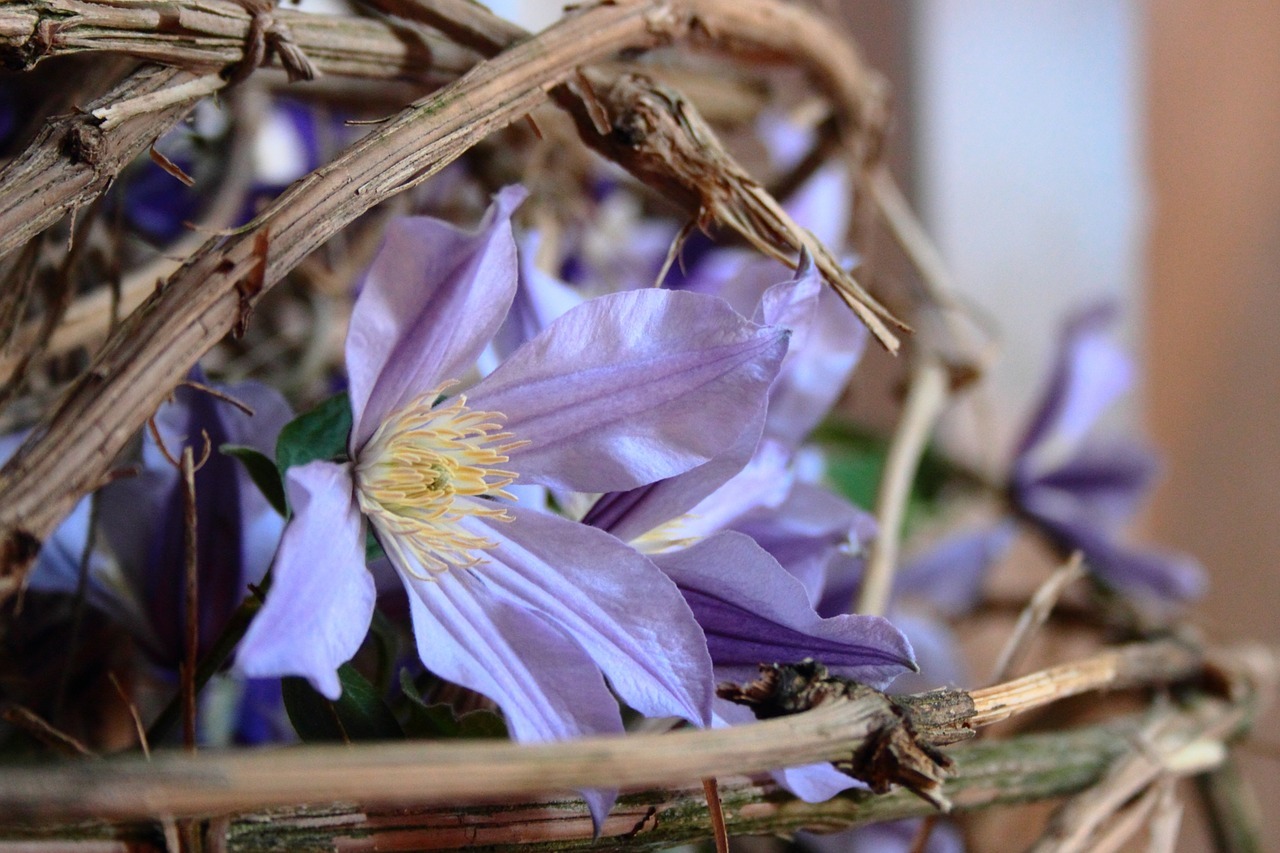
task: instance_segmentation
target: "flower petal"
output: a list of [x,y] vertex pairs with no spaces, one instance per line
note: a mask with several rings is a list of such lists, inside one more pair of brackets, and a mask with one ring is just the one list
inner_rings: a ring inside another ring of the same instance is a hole
[[1062,335],[1057,363],[1040,405],[1034,414],[1015,452],[1016,465],[1025,467],[1032,475],[1050,469],[1074,454],[1083,438],[1110,404],[1132,386],[1133,368],[1130,358],[1105,335],[1115,313],[1114,306],[1102,304],[1083,311],[1068,323]]
[[893,595],[895,599],[904,598],[927,603],[944,614],[958,616],[969,612],[978,602],[987,570],[1005,555],[1012,544],[1016,529],[1010,521],[1003,522],[947,536],[923,553],[910,557],[895,576]]
[[[734,521],[731,528],[749,536],[804,585],[812,602],[820,601],[827,586],[832,581],[833,560],[856,558],[849,550],[862,548],[875,534],[875,519],[845,499],[820,486],[803,482],[795,482],[784,500],[775,508],[761,508]],[[848,613],[852,591],[846,586],[842,605],[834,613]]]
[[848,383],[849,377],[860,360],[869,336],[867,328],[829,287],[822,286],[815,296],[816,308],[807,332],[801,340],[793,343],[770,395],[766,434],[794,448],[798,446],[830,411]]
[[915,666],[911,647],[899,630],[882,617],[843,615],[823,619],[814,611],[804,586],[747,536],[727,531],[683,550],[654,555],[653,560],[676,583],[704,631],[718,677],[749,681],[758,663],[800,660],[811,656],[837,673],[880,688]]
[[[523,741],[557,740],[596,734],[622,734],[623,728],[619,706],[604,681],[599,668],[577,643],[541,615],[502,601],[469,575],[451,571],[427,582],[402,573],[411,609],[416,644],[422,661],[434,674],[487,696],[500,706],[514,738]],[[598,832],[616,797],[616,790],[582,790]]]
[[285,486],[295,516],[286,528],[272,572],[272,586],[265,603],[246,633],[237,656],[237,667],[251,677],[298,675],[306,677],[319,692],[333,700],[342,694],[336,669],[354,655],[367,633],[374,607],[375,587],[364,561],[364,521],[353,499],[353,487],[347,467],[321,461],[290,469]]
[[1063,503],[1071,507],[1070,512],[1095,518],[1100,526],[1111,529],[1129,519],[1141,504],[1158,472],[1159,465],[1152,451],[1144,445],[1133,441],[1113,442],[1103,447],[1091,442],[1076,455],[1059,467],[1030,478],[1024,478],[1021,471],[1014,470],[1011,486],[1014,501],[1029,508]]
[[711,664],[703,635],[676,587],[645,557],[606,533],[556,516],[512,506],[508,508],[514,517],[511,523],[468,521],[469,530],[496,543],[486,554],[487,560],[472,571],[488,588],[511,603],[540,614],[574,639],[604,672],[613,688],[629,705],[647,716],[679,716],[702,725],[708,721],[713,683]]
[[434,674],[489,697],[501,707],[514,738],[524,741],[560,740],[589,734],[622,733],[619,706],[607,688],[598,666],[574,640],[542,615],[506,601],[469,573],[450,571],[426,581],[401,573],[409,598],[416,644],[422,661]]
[[538,268],[533,261],[537,244],[537,235],[528,235],[519,242],[519,284],[507,316],[492,341],[493,356],[501,363],[521,346],[534,338],[553,321],[586,300],[582,292],[569,286]]
[[1189,555],[1139,547],[1123,543],[1113,534],[1100,530],[1089,521],[1037,519],[1051,536],[1067,551],[1078,549],[1083,553],[1088,567],[1106,583],[1126,593],[1150,596],[1170,602],[1186,601],[1202,596],[1207,582],[1203,567]]
[[[733,446],[710,461],[682,474],[631,490],[602,495],[583,518],[583,523],[605,530],[624,541],[633,542],[655,532],[672,539],[699,538],[717,531],[742,514],[761,505],[775,505],[784,499],[792,478],[786,466],[786,450],[773,443],[759,444],[761,417],[753,430],[744,432]],[[661,541],[647,544],[661,546]]]
[[588,492],[621,491],[678,474],[704,463],[731,446],[759,416],[786,347],[786,332],[746,322],[721,300],[696,294],[646,290],[601,297],[569,311],[471,390],[471,408],[504,413],[508,430],[531,444],[512,452],[509,467],[524,477],[553,486]]
[[526,194],[521,187],[508,187],[498,193],[476,232],[464,232],[449,224],[425,217],[396,219],[366,277],[352,315],[346,350],[354,424],[350,446],[354,456],[387,416],[443,381],[459,378],[470,367],[499,326],[511,302],[517,282],[517,258],[509,219]]

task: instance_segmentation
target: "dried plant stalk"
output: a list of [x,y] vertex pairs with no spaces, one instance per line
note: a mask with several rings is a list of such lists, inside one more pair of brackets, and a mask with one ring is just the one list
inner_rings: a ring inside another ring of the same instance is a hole
[[[635,787],[683,784],[708,776],[725,777],[826,760],[846,760],[899,722],[900,708],[906,708],[922,743],[952,743],[970,736],[972,729],[1088,689],[1107,689],[1188,679],[1202,671],[1203,657],[1171,641],[1119,647],[1094,657],[971,694],[957,689],[889,700],[868,688],[851,699],[827,702],[807,712],[732,728],[617,737],[597,737],[558,743],[524,745],[506,742],[409,742],[351,747],[304,747],[285,751],[154,755],[150,761],[123,759],[68,767],[13,770],[0,779],[0,811],[13,816],[94,816],[124,818],[161,814],[188,816],[308,802],[346,801],[384,805],[477,802],[594,787]],[[1277,663],[1273,652],[1247,648],[1218,657],[1237,686],[1235,713],[1218,734],[1233,731],[1253,712],[1254,691],[1271,683]],[[1026,684],[1036,683],[1033,701]]]
[[[28,69],[45,58],[87,52],[111,52],[199,73],[217,72],[242,62],[255,17],[244,5],[230,0],[167,0],[163,3],[92,0],[16,0],[0,8],[0,64]],[[322,73],[377,79],[402,78],[441,83],[453,79],[474,65],[477,57],[452,41],[428,31],[376,19],[303,13],[282,8],[271,11],[272,20],[287,30],[296,45]]]
[[0,172],[0,258],[35,237],[71,210],[87,205],[105,191],[117,174],[153,141],[189,112],[195,101],[182,102],[129,118],[108,132],[101,131],[91,113],[96,109],[170,89],[198,79],[198,75],[179,69],[150,66],[135,71],[105,95],[90,104],[85,114],[72,114],[53,119],[30,146]]

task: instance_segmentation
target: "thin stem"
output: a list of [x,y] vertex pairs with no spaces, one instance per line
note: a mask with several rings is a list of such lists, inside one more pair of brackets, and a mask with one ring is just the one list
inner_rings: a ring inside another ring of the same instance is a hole
[[196,745],[197,690],[195,682],[199,646],[198,559],[198,539],[196,495],[194,477],[196,467],[192,447],[186,446],[182,451],[179,471],[183,492],[184,534],[185,623],[184,660],[180,670],[183,711],[183,735],[185,748],[194,753]]
[[[729,728],[594,738],[538,745],[501,742],[404,742],[338,747],[307,746],[283,751],[154,755],[150,764],[137,759],[115,759],[69,773],[61,768],[13,768],[0,777],[0,815],[142,817],[162,813],[183,816],[310,802],[357,802],[422,805],[499,799],[599,787],[626,788],[682,784],[708,777],[720,778],[849,757],[879,735],[885,723],[901,721],[883,695],[869,689],[855,699],[829,703],[800,714]],[[1039,702],[1026,702],[1026,679],[971,694],[958,691],[918,696],[917,729],[925,742],[952,743],[971,729],[1081,691],[1084,682],[1075,672],[1089,672],[1092,690],[1187,679],[1201,672],[1202,660],[1189,650],[1169,642],[1131,645],[1040,674]],[[1225,678],[1233,681],[1234,705],[1207,699],[1188,715],[1173,710],[1160,716],[1185,734],[1184,722],[1197,721],[1187,737],[1203,739],[1209,725],[1218,739],[1234,733],[1249,721],[1256,690],[1268,684],[1278,664],[1274,652],[1248,649],[1214,658]],[[911,707],[901,696],[893,707]]]
[[891,440],[884,470],[878,487],[875,509],[879,532],[872,543],[854,612],[869,615],[882,615],[886,610],[892,592],[893,578],[898,560],[902,528],[912,484],[929,438],[947,402],[950,377],[946,366],[933,356],[923,352],[918,354],[911,373],[910,388],[897,428]]
[[[263,582],[258,591],[246,597],[234,612],[206,655],[196,667],[193,682],[197,694],[224,665],[261,607],[265,590],[269,585],[269,578]],[[183,691],[178,691],[147,729],[146,740],[152,743],[161,743],[182,716],[183,708]]]

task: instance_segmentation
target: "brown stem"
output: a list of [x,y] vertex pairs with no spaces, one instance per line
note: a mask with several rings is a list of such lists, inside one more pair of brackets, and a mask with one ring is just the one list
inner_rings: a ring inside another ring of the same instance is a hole
[[[200,74],[222,71],[244,62],[247,44],[251,50],[255,16],[243,4],[226,0],[168,0],[163,4],[106,2],[102,0],[17,0],[0,7],[0,64],[28,68],[48,57],[90,52],[111,52],[162,65],[178,67]],[[287,30],[297,48],[306,55],[321,73],[373,79],[410,79],[444,83],[467,71],[475,62],[474,55],[438,34],[385,20],[305,13],[279,7],[270,16]]]
[[[1081,662],[1037,673],[1040,701],[1026,702],[1028,678],[969,694],[962,691],[938,691],[888,702],[882,694],[866,688],[853,699],[829,702],[803,713],[730,728],[522,745],[506,742],[404,742],[343,747],[302,747],[285,751],[153,755],[150,763],[130,758],[71,768],[12,768],[0,778],[0,813],[13,816],[135,818],[163,813],[177,816],[222,813],[307,802],[344,802],[413,805],[490,801],[597,787],[633,788],[680,784],[711,776],[721,778],[863,754],[905,708],[921,743],[953,743],[972,729],[1058,698],[1077,694],[1086,680],[1094,689],[1162,683],[1199,674],[1204,660],[1175,643],[1161,642],[1120,647]],[[1272,651],[1248,649],[1217,658],[1235,688],[1231,714],[1214,711],[1216,737],[1225,738],[1247,723],[1258,698],[1253,691],[1272,683],[1277,661]]]

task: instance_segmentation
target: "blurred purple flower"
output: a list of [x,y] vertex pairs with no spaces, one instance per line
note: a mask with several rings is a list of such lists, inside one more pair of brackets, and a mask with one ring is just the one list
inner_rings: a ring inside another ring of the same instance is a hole
[[1057,362],[1042,401],[1017,446],[1011,472],[1010,497],[1017,509],[1049,535],[1065,551],[1081,550],[1089,567],[1101,580],[1123,592],[1178,602],[1201,595],[1206,582],[1202,568],[1190,556],[1137,547],[1121,541],[1121,530],[1148,492],[1158,466],[1149,448],[1123,439],[1100,440],[1089,438],[1098,419],[1114,400],[1126,392],[1134,379],[1131,361],[1105,334],[1116,312],[1110,305],[1087,309],[1070,320],[1064,329]]
[[517,739],[546,739],[622,730],[619,708],[601,675],[627,704],[644,714],[709,722],[712,676],[705,638],[675,585],[647,558],[600,530],[514,503],[511,489],[529,482],[582,493],[633,489],[707,463],[754,423],[786,347],[786,332],[746,322],[719,298],[652,290],[627,292],[584,303],[558,318],[462,396],[440,397],[469,368],[502,322],[516,292],[516,252],[509,218],[525,193],[510,187],[501,192],[476,233],[464,233],[438,221],[414,217],[394,223],[356,302],[347,343],[353,418],[349,464],[315,462],[289,471],[286,486],[295,515],[284,536],[267,602],[242,643],[238,666],[252,674],[299,674],[332,699],[341,692],[335,669],[357,650],[373,615],[374,583],[363,562],[366,520],[393,563],[408,594],[420,658],[437,675],[497,701]]
[[806,832],[799,834],[798,838],[803,848],[818,853],[907,853],[918,850],[922,853],[962,853],[965,848],[964,840],[956,825],[944,822],[937,822],[931,827],[928,840],[922,849],[913,846],[919,833],[922,823],[921,819],[902,820],[882,822],[828,835],[822,835]]
[[[243,445],[272,456],[277,434],[293,415],[286,401],[275,390],[254,381],[215,387],[250,407],[252,415],[204,391],[183,386],[156,412],[155,425],[167,451],[176,458],[184,445],[192,447],[198,459],[207,434],[212,452],[195,474],[197,541],[198,656],[204,656],[245,596],[248,585],[262,579],[280,540],[284,520],[273,510],[236,459],[217,450],[223,445]],[[182,659],[185,642],[184,503],[179,475],[148,431],[143,438],[143,469],[139,476],[110,484],[99,492],[101,528],[118,565],[119,577],[113,588],[120,609],[135,614],[127,623],[150,658],[161,667],[175,672]],[[194,381],[204,381],[197,367],[190,376]]]

